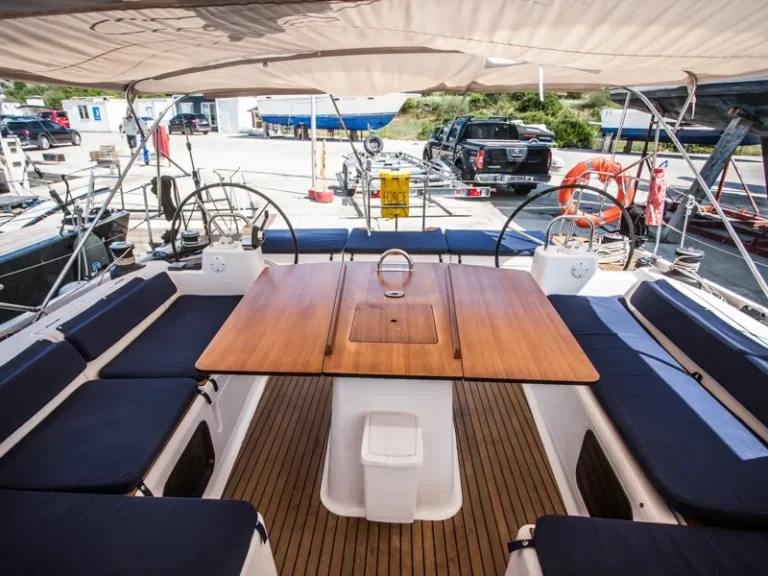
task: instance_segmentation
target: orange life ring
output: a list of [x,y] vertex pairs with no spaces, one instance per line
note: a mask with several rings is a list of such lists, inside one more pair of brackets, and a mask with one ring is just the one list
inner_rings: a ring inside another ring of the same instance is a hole
[[[596,157],[575,165],[563,178],[562,185],[569,185],[588,184],[592,175],[596,175],[603,184],[612,179],[616,182],[618,189],[616,200],[624,206],[631,204],[634,200],[636,185],[632,185],[630,176],[621,176],[622,168],[621,163],[613,162],[601,157]],[[584,229],[590,226],[588,220],[594,223],[595,227],[620,220],[622,213],[618,206],[612,204],[598,213],[586,213],[581,210],[576,210],[576,205],[572,198],[577,188],[564,188],[559,191],[558,198],[562,214],[584,216],[584,219],[576,220],[576,224]]]

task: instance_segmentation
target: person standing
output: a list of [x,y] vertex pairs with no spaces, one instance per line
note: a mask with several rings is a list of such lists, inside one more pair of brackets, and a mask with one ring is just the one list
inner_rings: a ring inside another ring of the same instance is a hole
[[128,109],[123,121],[124,131],[129,147],[131,155],[132,156],[137,145],[138,124],[130,110]]
[[144,121],[139,117],[138,122],[139,131],[138,138],[143,141],[141,142],[143,149],[143,159],[146,166],[150,165],[150,159],[149,152],[147,147],[145,138],[147,137],[148,133],[148,127]]

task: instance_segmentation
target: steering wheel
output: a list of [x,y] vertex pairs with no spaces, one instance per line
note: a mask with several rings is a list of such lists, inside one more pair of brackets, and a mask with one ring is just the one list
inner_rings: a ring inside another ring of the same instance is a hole
[[551,187],[530,196],[521,204],[517,207],[509,217],[502,228],[497,241],[495,252],[495,264],[496,268],[500,268],[500,254],[503,238],[509,226],[514,219],[525,207],[543,196],[562,189],[568,189],[577,188],[587,190],[605,198],[619,208],[621,212],[621,216],[629,231],[629,251],[624,265],[623,270],[627,270],[631,264],[633,255],[635,250],[635,244],[636,238],[633,223],[629,214],[625,207],[611,195],[604,191],[592,186],[578,183]]
[[[176,241],[184,207],[193,199],[198,200],[205,219],[209,222],[208,227],[214,219],[209,211],[204,206],[202,194],[214,188],[239,188],[262,199],[266,202],[264,206],[250,221],[255,224],[261,215],[265,213],[267,206],[272,205],[285,221],[290,232],[293,245],[294,259],[294,264],[298,264],[299,258],[299,251],[297,238],[293,227],[287,216],[277,204],[264,194],[255,189],[243,184],[224,182],[218,182],[203,186],[192,192],[179,203],[172,221],[170,231],[170,241],[175,261],[180,261]],[[236,217],[228,213],[222,217]],[[245,219],[239,213],[236,218]],[[188,220],[184,222],[186,228]]]

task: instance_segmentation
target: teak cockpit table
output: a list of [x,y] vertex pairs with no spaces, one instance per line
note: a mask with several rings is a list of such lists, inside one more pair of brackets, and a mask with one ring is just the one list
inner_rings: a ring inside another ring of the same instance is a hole
[[395,268],[382,266],[383,261],[303,264],[265,268],[196,363],[198,370],[210,373],[324,375],[333,377],[332,413],[321,492],[322,501],[331,512],[347,516],[365,516],[363,468],[360,455],[365,417],[370,412],[397,412],[415,415],[422,431],[423,449],[415,518],[436,521],[453,516],[461,507],[461,489],[452,408],[452,381],[459,379],[502,382],[592,385],[600,377],[552,305],[528,272],[470,266],[425,263]]
[[[375,262],[345,262],[290,265],[266,268],[243,298],[196,363],[198,370],[213,373],[286,374],[406,378],[453,379],[580,385],[594,384],[598,379],[597,372],[530,273],[477,266],[417,263],[412,271],[377,271]],[[402,291],[403,297],[394,298],[384,295]]]

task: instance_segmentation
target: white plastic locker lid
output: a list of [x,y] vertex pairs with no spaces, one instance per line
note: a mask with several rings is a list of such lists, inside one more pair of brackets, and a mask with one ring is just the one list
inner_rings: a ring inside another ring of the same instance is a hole
[[419,466],[423,461],[421,435],[417,417],[409,414],[393,413],[373,413],[366,416],[366,427],[362,455],[364,463],[395,466]]

